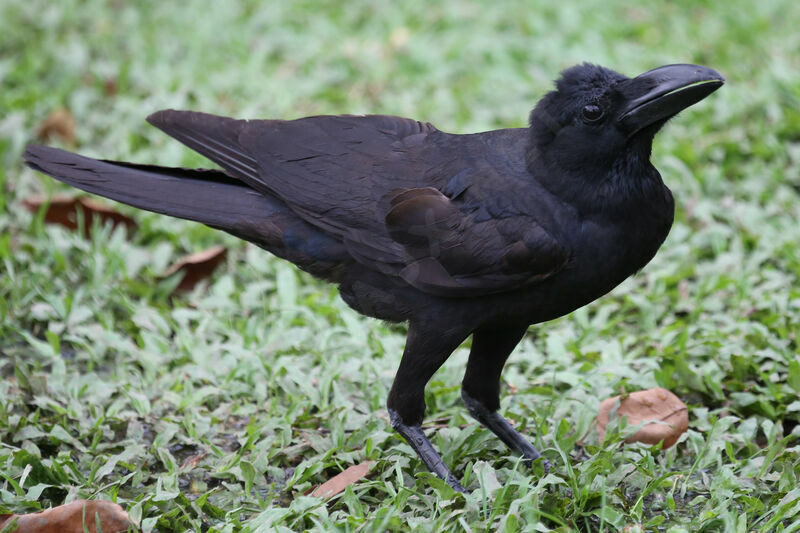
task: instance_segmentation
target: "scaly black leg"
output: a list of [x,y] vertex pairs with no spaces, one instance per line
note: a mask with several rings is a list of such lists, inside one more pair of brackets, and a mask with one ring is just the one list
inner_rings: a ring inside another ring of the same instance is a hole
[[[523,436],[512,427],[497,411],[499,407],[499,398],[500,376],[505,362],[526,331],[527,325],[521,326],[478,330],[474,332],[471,352],[462,386],[462,397],[471,415],[494,433],[510,448],[522,454],[527,465],[542,457],[541,453]],[[541,459],[546,472],[550,467],[550,462],[545,458]]]
[[423,432],[421,425],[425,413],[424,388],[431,377],[465,338],[469,332],[456,332],[426,331],[421,327],[412,323],[409,328],[409,332],[404,353],[387,401],[392,426],[396,429],[416,452],[429,470],[444,480],[456,491],[467,492],[444,463],[441,457]]
[[424,433],[420,425],[415,425],[409,426],[403,423],[399,414],[391,409],[389,409],[390,418],[392,425],[396,431],[398,431],[419,456],[428,469],[430,471],[445,481],[455,490],[463,493],[467,492],[445,464],[443,460]]
[[[536,448],[532,446],[528,440],[511,426],[508,421],[495,411],[490,411],[477,400],[469,396],[469,394],[462,390],[462,397],[471,415],[482,424],[488,428],[494,433],[510,448],[522,454],[525,459],[526,465],[530,466],[534,460],[538,459],[543,456]],[[545,472],[549,471],[550,461],[543,457],[542,462]]]

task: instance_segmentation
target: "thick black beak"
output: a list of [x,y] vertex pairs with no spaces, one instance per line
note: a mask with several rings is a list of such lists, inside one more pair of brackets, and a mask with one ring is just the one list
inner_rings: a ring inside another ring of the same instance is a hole
[[618,89],[625,97],[628,102],[618,120],[619,124],[629,137],[649,126],[666,120],[688,107],[700,101],[724,84],[725,78],[714,70],[703,66],[688,64],[674,64],[656,68],[618,85]]

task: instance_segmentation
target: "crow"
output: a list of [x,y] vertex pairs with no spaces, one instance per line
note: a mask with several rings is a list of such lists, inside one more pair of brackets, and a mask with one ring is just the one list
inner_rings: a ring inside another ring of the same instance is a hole
[[418,454],[425,466],[459,492],[465,490],[423,432],[424,386],[450,355],[471,334],[473,340],[462,384],[462,397],[470,414],[530,463],[541,458],[546,469],[550,463],[498,413],[501,370],[530,325],[555,319],[595,300],[644,267],[663,243],[673,222],[674,200],[650,159],[654,136],[670,117],[708,96],[725,82],[723,76],[708,67],[686,64],[665,65],[631,78],[597,65],[585,63],[563,70],[553,89],[532,110],[528,127],[469,134],[448,134],[423,121],[384,115],[313,116],[294,120],[240,120],[191,111],[162,110],[147,117],[150,123],[217,164],[222,170],[187,169],[93,159],[50,147],[28,145],[23,157],[28,166],[77,188],[150,211],[200,222],[247,240],[319,278],[337,284],[342,299],[357,312],[386,321],[408,323],[407,341],[387,402],[391,424]]

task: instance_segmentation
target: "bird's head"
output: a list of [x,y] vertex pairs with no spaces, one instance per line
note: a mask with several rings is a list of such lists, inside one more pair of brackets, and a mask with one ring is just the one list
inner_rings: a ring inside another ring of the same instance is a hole
[[612,70],[592,64],[585,63],[565,70],[556,82],[556,89],[544,96],[531,113],[531,146],[528,155],[529,167],[535,164],[537,158],[546,157],[548,166],[556,164],[563,169],[580,169],[583,173],[590,169],[606,169],[622,158],[629,161],[633,158],[648,163],[653,137],[666,121],[684,109],[700,101],[722,85],[725,79],[717,72],[707,67],[688,64],[666,65],[646,72],[634,78],[629,78]]

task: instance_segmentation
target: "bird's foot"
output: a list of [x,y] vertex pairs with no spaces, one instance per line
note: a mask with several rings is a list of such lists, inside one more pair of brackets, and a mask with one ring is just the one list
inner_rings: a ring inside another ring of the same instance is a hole
[[389,409],[390,419],[393,427],[408,443],[418,455],[429,470],[447,483],[452,488],[457,492],[466,493],[467,491],[460,483],[445,464],[441,457],[427,437],[424,433],[420,425],[407,425],[403,423],[399,415],[396,411]]
[[546,458],[522,435],[513,428],[508,421],[495,411],[491,411],[480,402],[472,397],[462,389],[462,397],[472,417],[488,428],[496,435],[510,448],[518,452],[522,455],[527,466],[531,466],[534,461],[541,458],[541,463],[544,469],[545,474],[549,472],[551,465],[550,461]]

